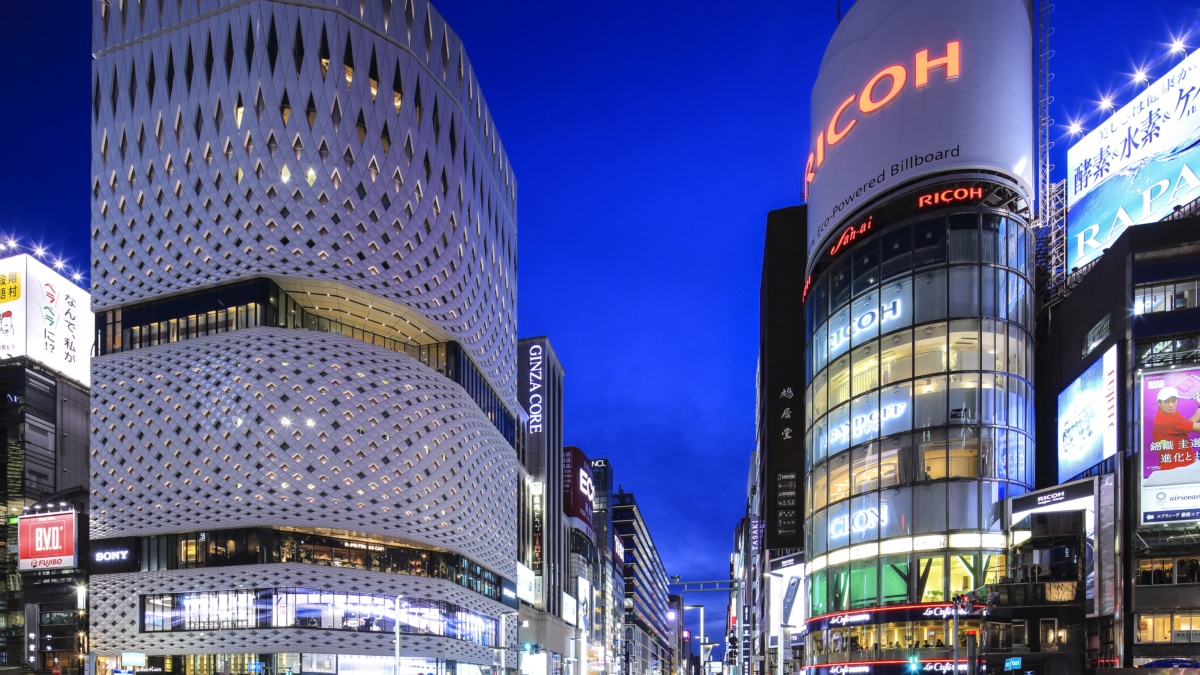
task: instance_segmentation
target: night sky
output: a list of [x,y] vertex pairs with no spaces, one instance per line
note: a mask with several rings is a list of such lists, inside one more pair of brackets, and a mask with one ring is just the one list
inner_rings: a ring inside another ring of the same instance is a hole
[[[477,0],[435,0],[435,4],[464,41],[518,180],[519,276],[519,335],[548,335],[565,367],[565,441],[613,464],[617,483],[637,496],[669,574],[696,581],[726,578],[735,525],[745,510],[749,455],[753,451],[759,286],[766,211],[800,203],[800,176],[809,150],[808,97],[823,50],[836,24],[837,0],[718,2],[713,0],[481,2]],[[86,267],[90,216],[90,6],[85,0],[0,1],[0,40],[9,56],[0,74],[0,129],[5,129],[0,174],[0,232],[28,244],[41,240],[76,269]],[[1162,58],[1174,37],[1184,36],[1188,52],[1200,47],[1200,2],[1176,0],[1056,0],[1053,17],[1054,181],[1064,178],[1068,121],[1081,119],[1086,132],[1102,118],[1090,114],[1104,94],[1113,93],[1118,107],[1134,95],[1130,75],[1143,65],[1154,80],[1183,57]],[[707,604],[707,634],[722,639],[726,597],[710,593],[686,599]]]

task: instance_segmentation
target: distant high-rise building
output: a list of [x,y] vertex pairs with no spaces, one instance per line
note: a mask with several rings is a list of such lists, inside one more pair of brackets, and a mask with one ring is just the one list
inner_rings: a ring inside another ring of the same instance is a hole
[[626,649],[631,652],[630,667],[625,675],[645,675],[652,672],[666,672],[670,669],[673,657],[670,628],[667,617],[668,607],[668,577],[643,515],[633,494],[622,490],[610,496],[614,525],[620,537],[624,554],[624,596]]
[[613,466],[607,458],[591,460],[595,492],[593,519],[598,564],[596,568],[594,580],[595,616],[590,667],[592,671],[615,674],[624,672],[623,628],[624,620],[624,579],[623,575],[624,551],[613,520],[612,497],[614,493]]
[[[0,628],[6,636],[0,658],[5,665],[49,672],[56,663],[76,664],[80,646],[77,635],[86,630],[86,618],[77,611],[77,589],[87,562],[80,559],[78,541],[86,542],[86,519],[82,519],[88,483],[89,364],[95,325],[87,292],[30,255],[22,254],[0,259],[0,437],[0,464],[6,468],[0,491],[7,516],[0,525],[12,552],[0,567],[8,581],[0,598]],[[17,521],[54,511],[52,528],[64,522],[79,535],[61,541],[62,546],[72,548],[74,560],[43,560],[32,563],[38,547],[27,536],[32,531]],[[60,624],[43,629],[42,622]]]
[[121,654],[145,654],[147,667],[175,673],[480,673],[498,660],[505,588],[516,575],[517,402],[516,397],[516,183],[461,41],[426,0],[348,4],[334,0],[93,3],[92,289],[101,332],[92,401],[92,539],[124,543],[137,559],[132,571],[93,575],[91,582],[92,645],[106,669],[133,666]]

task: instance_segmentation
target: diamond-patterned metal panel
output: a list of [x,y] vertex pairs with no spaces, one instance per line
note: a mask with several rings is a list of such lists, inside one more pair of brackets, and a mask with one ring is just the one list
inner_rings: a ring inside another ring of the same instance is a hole
[[515,453],[478,407],[460,387],[413,358],[337,334],[291,329],[255,328],[100,357],[93,360],[92,473],[91,536],[97,538],[254,526],[298,525],[345,530],[405,539],[459,552],[509,578],[515,578],[515,498],[518,464]]
[[515,408],[516,183],[461,41],[425,0],[272,2],[267,0],[123,2],[94,0],[92,308],[101,310],[226,281],[262,275],[336,281],[411,309],[457,339],[510,408]]

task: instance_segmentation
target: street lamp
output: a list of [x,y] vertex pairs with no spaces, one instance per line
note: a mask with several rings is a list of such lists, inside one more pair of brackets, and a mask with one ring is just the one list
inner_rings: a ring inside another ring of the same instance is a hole
[[518,615],[519,611],[500,612],[500,638],[499,643],[500,663],[501,675],[507,675],[506,657],[508,648],[507,644],[506,617],[512,615]]
[[957,675],[959,664],[959,624],[960,612],[969,615],[973,614],[974,604],[973,596],[963,595],[956,595],[952,597],[953,605],[953,653],[954,673]]
[[778,672],[782,675],[786,672],[785,665],[785,637],[786,633],[785,629],[790,629],[796,627],[790,624],[784,624],[781,616],[779,625],[778,648]]

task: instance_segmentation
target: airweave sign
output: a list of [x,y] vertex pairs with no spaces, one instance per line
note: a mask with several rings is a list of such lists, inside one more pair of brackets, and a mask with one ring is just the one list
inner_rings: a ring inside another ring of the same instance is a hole
[[858,0],[840,23],[825,53],[811,97],[811,149],[803,179],[808,210],[808,253],[810,266],[818,260],[817,248],[843,229],[847,218],[878,197],[916,178],[950,170],[984,169],[1001,172],[1013,178],[1029,195],[1033,167],[1032,36],[1029,14],[1022,0],[965,1],[961,0]]
[[19,570],[32,570],[69,569],[76,567],[76,512],[68,512],[43,515],[20,516],[18,524],[19,548]]

